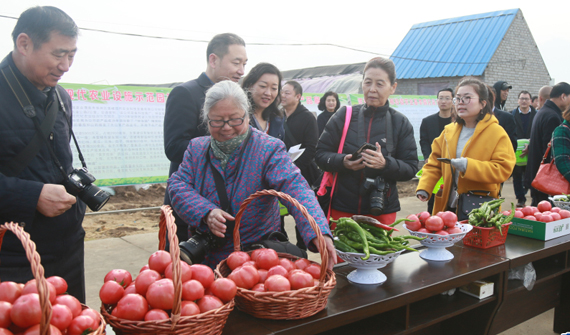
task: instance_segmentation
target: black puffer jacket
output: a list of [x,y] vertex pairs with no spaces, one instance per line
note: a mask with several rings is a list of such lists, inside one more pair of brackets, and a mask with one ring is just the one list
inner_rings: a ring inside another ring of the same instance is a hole
[[[344,126],[347,108],[343,106],[333,115],[327,124],[318,142],[315,160],[321,169],[339,173],[333,199],[332,208],[342,211],[359,214],[370,214],[369,194],[364,190],[363,184],[366,178],[380,176],[390,185],[386,195],[384,209],[384,214],[393,213],[400,210],[396,181],[406,181],[412,179],[418,170],[418,154],[412,126],[408,119],[402,114],[391,108],[390,109],[388,101],[385,106],[378,108],[367,108],[362,105],[353,106],[351,119],[342,154],[337,153]],[[354,153],[363,143],[361,142],[380,143],[387,165],[381,170],[367,168],[357,171],[346,169],[343,164],[343,159],[345,155]],[[386,112],[391,114],[391,126],[393,130],[394,152],[389,158],[386,147]],[[359,135],[359,114],[362,108],[363,121],[360,126],[364,131]]]

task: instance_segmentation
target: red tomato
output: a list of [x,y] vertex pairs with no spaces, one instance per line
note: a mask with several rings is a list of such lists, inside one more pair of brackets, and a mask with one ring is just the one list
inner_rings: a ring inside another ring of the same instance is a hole
[[172,261],[172,259],[170,253],[166,251],[162,250],[159,250],[155,252],[149,257],[149,261],[148,264],[150,269],[153,270],[157,271],[158,273],[163,274],[166,268]]
[[258,271],[259,277],[260,275],[259,283],[264,283],[268,276],[268,270],[263,269],[259,269]]
[[570,216],[570,211],[566,210],[560,210],[559,213],[562,219],[569,218]]
[[162,278],[162,277],[157,271],[150,269],[146,270],[139,274],[135,281],[136,292],[141,295],[144,296],[149,286],[156,281]]
[[111,281],[115,281],[122,285],[123,287],[127,287],[131,284],[132,280],[132,276],[127,270],[119,269],[115,269],[110,271],[105,275],[104,282]]
[[514,217],[517,218],[523,218],[525,216],[523,212],[519,210],[516,210],[515,213]]
[[[38,324],[34,326],[33,326],[26,330],[23,334],[26,335],[40,335],[40,325]],[[50,325],[50,334],[53,335],[60,335],[62,334],[60,330],[56,327],[52,325]]]
[[116,310],[117,308],[116,316],[119,318],[135,321],[142,321],[145,315],[148,311],[148,303],[144,297],[138,294],[126,294],[117,304]]
[[[289,280],[291,287],[291,289],[296,290],[301,288],[314,286],[314,280],[313,276],[306,272],[302,270],[294,270],[290,272],[289,276]],[[266,287],[267,289],[267,284]]]
[[435,232],[435,234],[438,234],[443,236],[448,235],[450,234],[448,232],[444,230],[440,230],[440,231]]
[[[182,273],[181,276],[181,282],[184,282],[189,280],[192,279],[192,271],[190,265],[185,262],[181,261],[180,264],[180,268]],[[164,277],[167,278],[173,279],[172,274],[172,263],[170,263],[166,268],[164,273]]]
[[426,220],[430,217],[431,217],[430,213],[426,211],[422,211],[424,212],[421,212],[417,215],[423,227],[425,224]]
[[[291,290],[291,284],[288,279],[281,275],[272,275],[274,276],[269,276],[266,280],[264,284],[265,288],[269,293],[269,291],[276,292],[280,292],[287,291]],[[312,276],[311,278],[311,287],[312,285]]]
[[[200,309],[200,313],[204,313],[211,310],[217,309],[223,306],[223,302],[218,298],[212,295],[206,295],[196,303]],[[250,268],[252,267],[247,267]]]
[[0,328],[0,335],[14,335],[10,330],[2,328]]
[[286,258],[280,258],[280,265],[284,267],[287,271],[288,272],[296,268],[293,262],[290,260]]
[[125,289],[117,282],[112,280],[104,283],[100,290],[99,295],[101,300],[103,304],[109,304],[113,305],[117,303],[125,294]]
[[254,262],[258,259],[257,258],[262,250],[263,248],[259,249],[256,249],[252,251],[251,256],[251,260],[255,261]]
[[193,279],[185,282],[182,285],[182,299],[184,300],[193,301],[202,298],[204,295],[204,288],[202,284],[198,281]]
[[136,293],[136,289],[135,282],[133,282],[126,288],[125,289],[124,295],[134,293]]
[[262,292],[266,292],[265,287],[263,283],[259,283],[255,285],[251,290],[253,291]]
[[56,290],[56,294],[59,295],[63,294],[67,291],[68,285],[66,281],[62,277],[56,276],[52,276],[48,278],[45,279],[54,286]]
[[219,278],[213,282],[210,288],[213,294],[225,303],[231,301],[235,296],[237,292],[237,287],[235,283],[231,280],[227,278]]
[[438,214],[437,212],[435,216],[441,217],[442,218],[443,213],[446,213],[444,212],[438,212]]
[[525,220],[537,221],[537,218],[535,216],[529,215],[531,216],[527,216],[522,219],[526,219]]
[[94,321],[91,317],[84,315],[79,315],[72,320],[70,325],[67,330],[67,335],[80,335],[87,331],[91,329],[89,332],[96,330],[96,326]]
[[304,258],[297,259],[294,263],[297,269],[303,270],[310,265],[311,265],[310,261]]
[[511,214],[511,210],[507,210],[509,211],[504,211],[501,213],[505,216],[509,216]]
[[407,229],[412,231],[416,231],[422,227],[422,225],[418,217],[414,214],[411,214],[406,217],[406,218],[414,221],[409,222],[407,220],[405,223]]
[[280,265],[276,265],[269,269],[267,273],[267,277],[271,277],[269,276],[280,274],[278,275],[286,276],[288,272],[284,267]]
[[552,212],[550,211],[545,211],[541,213],[544,215],[551,215]]
[[558,207],[552,207],[550,211],[554,213],[559,213],[561,209]]
[[250,290],[255,284],[259,283],[259,279],[260,279],[259,275],[258,270],[252,267],[248,266],[235,268],[228,277],[229,279],[233,280],[235,284],[239,287]]
[[550,211],[552,207],[552,206],[550,202],[546,200],[543,200],[538,203],[537,207],[540,212]]
[[462,230],[461,229],[457,227],[452,227],[454,228],[450,228],[447,230],[448,234],[455,234],[462,233]]
[[550,215],[542,215],[540,219],[538,219],[542,222],[552,222],[553,220],[552,216]]
[[10,281],[0,282],[0,301],[6,301],[12,304],[13,304],[16,299],[21,296],[21,293],[23,288],[18,284]]
[[448,228],[451,228],[456,226],[457,220],[457,215],[454,213],[450,211],[447,211],[443,213],[441,217],[443,221],[444,226]]
[[63,304],[70,308],[74,318],[80,315],[82,310],[81,304],[78,299],[77,300],[74,296],[68,295],[61,295],[56,298],[55,304]]
[[149,286],[146,294],[146,298],[151,308],[155,309],[159,309],[168,310],[172,309],[174,302],[174,285],[172,279],[166,278],[155,281]]
[[[31,293],[38,293],[37,284],[35,279],[32,279],[26,283],[23,289],[21,294],[23,295]],[[57,296],[56,289],[54,285],[48,282],[47,283],[47,284],[49,292],[49,300],[52,305],[54,304],[56,296]]]
[[251,260],[249,261],[247,261],[242,264],[242,266],[251,266],[257,269],[257,265],[256,265],[255,261]]
[[539,220],[540,222],[540,220],[543,215],[541,212],[537,212],[532,215],[537,219],[535,220]]
[[554,221],[556,221],[561,219],[561,215],[559,213],[553,212],[549,215],[551,215]]
[[423,228],[418,229],[417,232],[424,233],[430,233],[427,229],[422,227]]
[[36,293],[30,293],[19,297],[12,306],[11,312],[10,314],[12,322],[19,327],[24,328],[28,328],[39,323],[41,320],[41,311],[39,299],[39,295]]
[[274,266],[279,265],[280,263],[279,258],[276,251],[272,249],[268,249],[266,248],[264,249],[259,249],[260,251],[258,257],[257,255],[256,263],[258,268],[260,269],[264,269],[268,270]]
[[8,328],[12,323],[10,316],[10,313],[12,309],[12,304],[8,302],[4,301],[0,301],[0,328]]
[[144,321],[164,320],[171,318],[169,316],[164,310],[160,309],[151,309],[146,313],[144,317]]
[[315,279],[319,279],[321,274],[321,269],[319,265],[315,264],[311,264],[311,265],[305,268],[304,271],[308,273]]
[[150,269],[148,264],[144,265],[140,270],[139,273],[141,273],[146,270]]
[[526,206],[524,207],[520,210],[523,214],[524,216],[533,215],[533,213],[534,213],[532,208],[530,207],[532,206]]
[[56,304],[52,306],[52,315],[50,320],[50,324],[56,327],[62,331],[66,330],[70,325],[73,318],[72,311],[65,305]]
[[440,217],[434,216],[427,218],[425,222],[425,228],[430,231],[439,231],[443,229],[444,225],[443,221]]
[[200,314],[200,309],[196,303],[192,301],[182,301],[181,304],[181,316],[190,316]]
[[246,252],[240,251],[236,251],[232,253],[231,253],[228,258],[226,263],[231,270],[233,270],[244,263],[251,260],[250,256]]
[[101,320],[101,316],[98,312],[93,309],[89,308],[83,309],[80,315],[86,315],[92,318],[96,323],[97,327],[99,327]]
[[193,264],[195,265],[191,265],[192,274],[192,278],[196,280],[200,281],[205,289],[209,288],[210,286],[213,282],[215,278],[213,271],[211,268],[205,265],[199,264]]
[[531,210],[533,211],[533,214],[540,211],[538,209],[537,207],[531,206]]

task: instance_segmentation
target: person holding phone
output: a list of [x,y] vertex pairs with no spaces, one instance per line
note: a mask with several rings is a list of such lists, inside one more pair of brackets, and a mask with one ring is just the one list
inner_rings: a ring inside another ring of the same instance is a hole
[[498,198],[501,188],[501,184],[509,178],[514,167],[516,159],[512,144],[506,132],[499,124],[497,119],[492,113],[493,95],[490,87],[476,79],[464,79],[456,89],[456,96],[453,101],[457,109],[457,117],[456,121],[446,126],[440,136],[433,141],[431,157],[423,167],[423,174],[417,188],[417,197],[422,201],[428,201],[436,183],[442,176],[444,181],[442,192],[436,195],[432,214],[447,210],[456,211],[459,194],[465,193],[476,190],[487,191],[491,197]]
[[[412,125],[404,115],[390,107],[389,96],[394,93],[397,85],[394,63],[389,59],[378,57],[372,59],[365,65],[362,86],[365,104],[352,106],[352,113],[342,153],[337,153],[343,132],[347,107],[342,107],[330,117],[318,142],[315,160],[321,169],[338,173],[336,187],[332,192],[331,215],[334,219],[359,214],[373,217],[385,224],[393,223],[400,208],[396,182],[411,180],[418,170],[418,156]],[[373,146],[358,150],[367,143]]]

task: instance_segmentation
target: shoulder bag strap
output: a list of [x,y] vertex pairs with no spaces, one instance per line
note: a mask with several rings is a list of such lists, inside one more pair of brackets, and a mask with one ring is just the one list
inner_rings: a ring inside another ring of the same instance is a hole
[[[58,110],[58,106],[56,102],[52,102],[47,110],[46,115],[41,125],[32,138],[26,147],[10,161],[4,165],[0,167],[0,171],[3,175],[14,177],[19,175],[30,163],[38,153],[43,142],[42,135],[47,136],[53,128]],[[1,71],[20,104],[23,109],[25,115],[37,122],[37,117],[34,106],[33,106],[14,73],[12,67],[7,67]],[[33,123],[37,126],[36,122]]]
[[392,118],[391,114],[389,108],[386,114],[386,148],[388,152],[388,156],[392,156],[392,155],[394,151],[394,144]]
[[[346,113],[344,126],[343,131],[339,145],[338,154],[342,153],[347,133],[350,123],[352,115],[352,106],[347,106],[346,109]],[[330,197],[330,201],[326,218],[328,222],[329,217],[330,219],[330,214],[332,206],[332,200],[336,184],[338,173],[335,173],[334,176],[331,189]]]

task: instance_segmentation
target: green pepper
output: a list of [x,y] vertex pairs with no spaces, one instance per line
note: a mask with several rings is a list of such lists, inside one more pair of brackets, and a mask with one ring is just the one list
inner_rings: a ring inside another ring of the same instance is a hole
[[357,253],[357,250],[353,248],[341,241],[337,239],[334,239],[333,242],[334,245],[336,249],[337,249],[344,252],[348,252]]

